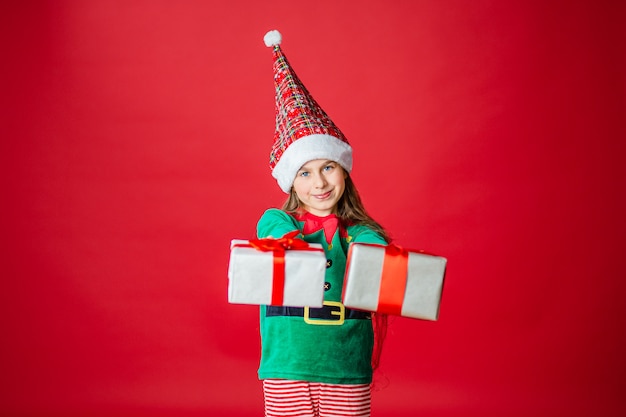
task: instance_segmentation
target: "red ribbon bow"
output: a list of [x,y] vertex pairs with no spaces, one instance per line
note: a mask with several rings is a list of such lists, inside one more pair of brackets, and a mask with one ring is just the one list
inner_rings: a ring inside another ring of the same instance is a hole
[[270,251],[281,251],[296,249],[304,249],[309,247],[309,244],[304,240],[295,238],[300,232],[297,230],[287,234],[283,237],[278,239],[269,238],[250,240],[249,243],[254,248],[265,252]]
[[317,251],[323,249],[311,248],[307,242],[296,237],[300,232],[297,230],[287,234],[283,237],[278,239],[268,238],[252,240],[249,241],[249,246],[264,252],[273,252],[273,273],[271,305],[283,305],[284,297],[285,273],[285,256],[286,250],[312,250]]

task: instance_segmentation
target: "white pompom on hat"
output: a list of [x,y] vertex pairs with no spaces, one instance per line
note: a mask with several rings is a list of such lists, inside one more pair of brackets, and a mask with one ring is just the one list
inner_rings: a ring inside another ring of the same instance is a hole
[[276,127],[273,146],[270,156],[270,167],[272,171],[272,175],[277,181],[279,186],[285,193],[289,193],[298,170],[307,162],[317,159],[327,159],[337,162],[349,173],[352,169],[352,149],[344,135],[312,97],[293,71],[281,49],[282,35],[276,30],[271,30],[264,37],[265,46],[273,48],[273,64],[275,91],[276,117]]
[[264,37],[264,42],[267,47],[272,47],[278,45],[280,45],[282,41],[282,36],[280,32],[276,30],[272,30],[268,32],[267,32],[265,36]]

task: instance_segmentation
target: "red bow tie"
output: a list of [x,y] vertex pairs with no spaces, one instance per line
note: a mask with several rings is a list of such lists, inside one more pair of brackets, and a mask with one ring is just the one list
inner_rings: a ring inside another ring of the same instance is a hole
[[304,221],[303,234],[308,235],[316,232],[323,229],[327,244],[330,244],[334,235],[339,227],[339,219],[334,215],[323,217],[316,216],[306,212],[305,214],[301,215],[299,220]]

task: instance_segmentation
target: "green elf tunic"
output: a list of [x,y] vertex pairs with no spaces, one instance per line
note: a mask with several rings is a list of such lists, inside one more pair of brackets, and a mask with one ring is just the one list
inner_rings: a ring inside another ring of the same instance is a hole
[[322,244],[328,261],[325,277],[324,308],[310,308],[261,306],[260,328],[262,345],[259,379],[281,379],[300,380],[333,384],[357,384],[370,383],[372,379],[371,361],[373,345],[373,331],[370,313],[345,308],[341,303],[347,251],[349,242],[387,244],[383,238],[365,225],[340,225],[339,219],[334,215],[319,217],[307,212],[294,216],[277,209],[268,209],[258,221],[257,232],[259,238],[278,238],[298,229],[306,242]]

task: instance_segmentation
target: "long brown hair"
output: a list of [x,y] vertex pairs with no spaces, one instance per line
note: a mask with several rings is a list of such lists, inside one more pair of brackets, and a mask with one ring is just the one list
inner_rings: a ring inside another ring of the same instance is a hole
[[[346,173],[344,193],[338,202],[335,208],[335,213],[344,225],[356,224],[368,227],[381,236],[387,243],[391,243],[391,238],[383,227],[370,216],[365,209],[357,189],[348,173]],[[282,208],[286,212],[291,213],[295,213],[302,209],[300,200],[292,187],[288,197]]]
[[[380,235],[387,243],[391,243],[391,238],[384,228],[369,215],[365,209],[357,189],[348,173],[346,173],[344,193],[338,202],[335,208],[335,213],[344,225],[356,224],[366,226]],[[388,318],[387,314],[372,313],[372,323],[374,334],[374,344],[372,356],[372,369],[376,370],[380,363],[383,345],[387,331]],[[295,213],[302,209],[300,201],[292,186],[288,197],[282,207],[283,211],[290,213]]]

